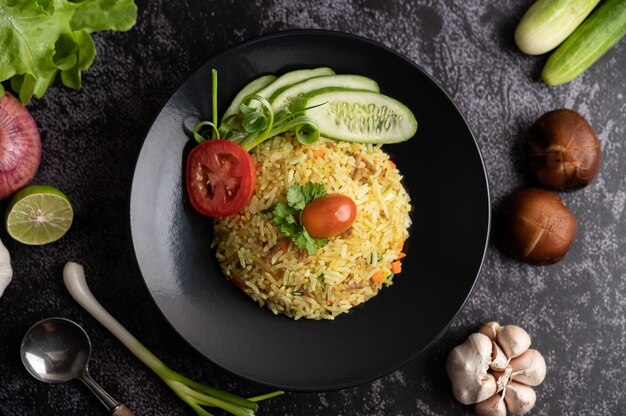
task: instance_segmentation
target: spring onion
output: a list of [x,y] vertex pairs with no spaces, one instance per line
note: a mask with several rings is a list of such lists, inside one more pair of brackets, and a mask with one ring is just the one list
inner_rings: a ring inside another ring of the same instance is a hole
[[66,287],[74,299],[114,335],[143,363],[159,376],[174,393],[200,416],[213,416],[202,407],[213,407],[222,409],[236,416],[254,416],[259,408],[257,402],[281,395],[283,391],[277,391],[267,394],[246,399],[224,391],[201,384],[185,377],[169,368],[157,357],[144,346],[104,309],[102,305],[95,299],[86,282],[83,266],[73,262],[69,262],[65,265],[63,274]]
[[201,121],[193,128],[193,135],[198,144],[207,140],[208,130],[210,130],[210,138],[215,139],[223,138],[239,144],[248,151],[270,138],[292,130],[296,138],[301,144],[312,144],[320,137],[318,123],[309,117],[305,117],[302,113],[314,107],[304,108],[295,103],[291,108],[285,107],[276,112],[266,98],[255,94],[249,95],[243,99],[239,108],[239,113],[230,114],[219,123],[217,113],[217,71],[212,69],[212,121]]

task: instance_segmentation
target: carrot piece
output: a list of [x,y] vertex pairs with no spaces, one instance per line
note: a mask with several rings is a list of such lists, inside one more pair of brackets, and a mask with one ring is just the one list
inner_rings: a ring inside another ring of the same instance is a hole
[[279,245],[280,250],[284,253],[288,253],[287,252],[289,248],[289,241],[285,240],[284,240],[280,242]]
[[396,168],[396,164],[390,159],[388,159],[388,163],[391,169],[395,169]]
[[400,260],[404,258],[405,256],[406,258],[406,253],[402,252],[400,252],[397,257],[396,260]]
[[244,290],[245,290],[246,285],[245,284],[241,278],[237,276],[233,276],[231,280],[239,289]]
[[382,271],[376,271],[370,278],[370,279],[373,283],[378,284],[385,280],[385,277]]
[[323,158],[325,156],[325,152],[322,150],[314,150],[312,151],[313,157],[314,159]]
[[404,245],[404,241],[400,241],[397,246],[397,249],[401,252],[403,252]]
[[401,261],[393,261],[391,265],[391,272],[395,274],[401,273]]

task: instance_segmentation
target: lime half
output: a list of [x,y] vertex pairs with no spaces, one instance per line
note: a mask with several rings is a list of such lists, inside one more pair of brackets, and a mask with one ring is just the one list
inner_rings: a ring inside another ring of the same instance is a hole
[[24,244],[33,245],[43,245],[60,239],[70,228],[73,218],[73,210],[70,202],[66,195],[54,187],[43,185],[31,185],[18,192],[12,199],[8,207],[6,215],[6,224],[9,235],[16,240]]

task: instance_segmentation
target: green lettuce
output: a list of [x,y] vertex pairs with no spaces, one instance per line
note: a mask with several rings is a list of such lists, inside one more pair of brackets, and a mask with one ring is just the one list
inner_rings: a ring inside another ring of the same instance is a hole
[[[0,0],[0,82],[9,81],[11,87],[19,97],[23,104],[29,103],[33,95],[40,99],[59,73],[64,86],[78,90],[81,86],[81,73],[92,65],[96,52],[95,46],[90,33],[105,30],[127,31],[134,26],[137,16],[137,8],[133,0]],[[4,94],[4,87],[0,83],[0,95]]]

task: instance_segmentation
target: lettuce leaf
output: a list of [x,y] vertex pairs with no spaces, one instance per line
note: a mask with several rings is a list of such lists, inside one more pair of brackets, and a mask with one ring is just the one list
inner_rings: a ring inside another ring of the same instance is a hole
[[[0,82],[9,81],[11,87],[19,97],[23,104],[29,103],[33,95],[40,99],[59,73],[64,86],[78,90],[81,86],[81,73],[92,65],[96,52],[90,33],[106,30],[127,31],[136,23],[137,9],[133,0],[0,0]],[[0,95],[4,94],[4,87],[0,83]]]

